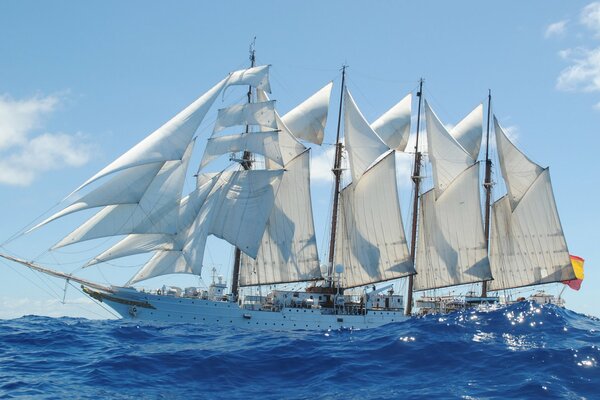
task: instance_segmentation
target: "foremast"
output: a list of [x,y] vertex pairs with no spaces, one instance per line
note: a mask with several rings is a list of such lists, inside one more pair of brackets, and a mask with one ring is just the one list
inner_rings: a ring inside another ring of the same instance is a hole
[[332,212],[331,230],[327,276],[327,284],[330,288],[334,286],[333,278],[334,270],[334,263],[335,243],[337,224],[338,208],[342,170],[341,167],[341,160],[343,148],[340,140],[341,122],[343,104],[345,81],[345,73],[347,66],[343,64],[342,69],[342,78],[340,92],[340,97],[338,117],[336,137],[336,140],[333,172],[335,177],[333,205]]
[[[491,90],[489,90],[488,95],[487,125],[486,136],[486,156],[484,186],[483,184],[486,195],[485,200],[485,210],[484,231],[486,247],[488,254],[490,248],[489,244],[490,238],[491,202],[492,182],[491,180],[492,164],[489,154],[490,128],[491,112]],[[482,281],[481,297],[487,297],[487,281]]]
[[[423,79],[420,79],[417,95],[419,99],[418,105],[417,122],[414,161],[412,179],[414,183],[413,210],[412,219],[410,257],[413,264],[415,264],[416,254],[416,239],[418,224],[418,210],[420,187],[421,179],[420,172],[422,155],[418,148],[419,144],[420,119],[421,113],[422,95]],[[412,313],[413,291],[414,275],[410,275],[408,278],[407,299],[405,308],[405,312],[408,316]]]
[[[241,251],[239,247],[235,247],[235,253],[232,277],[232,294],[234,299],[237,299],[239,292],[239,278],[241,259]],[[244,150],[241,162],[241,165],[244,170],[250,170],[252,166],[252,155],[248,150]],[[255,37],[250,46],[250,53],[249,57],[250,61],[250,68],[255,67],[255,43],[256,39]],[[247,103],[252,103],[252,86],[249,84],[247,95]],[[249,132],[250,128],[248,124],[245,125],[245,133]]]

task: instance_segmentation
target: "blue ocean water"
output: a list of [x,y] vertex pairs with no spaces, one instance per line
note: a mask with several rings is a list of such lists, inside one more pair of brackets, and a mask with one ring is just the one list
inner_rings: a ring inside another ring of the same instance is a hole
[[0,321],[0,398],[164,399],[362,399],[447,398],[451,399],[518,398],[600,398],[600,321],[565,309],[525,302],[493,311],[470,310],[444,315],[428,316],[369,330],[258,332],[227,327],[218,329],[186,324],[168,325],[29,316],[13,320]]

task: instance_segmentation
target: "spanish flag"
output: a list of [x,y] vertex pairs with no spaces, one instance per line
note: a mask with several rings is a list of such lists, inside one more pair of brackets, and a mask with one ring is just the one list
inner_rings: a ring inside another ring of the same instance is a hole
[[579,290],[582,282],[584,278],[584,259],[580,257],[576,256],[570,255],[571,262],[576,278],[577,279],[562,282],[567,285],[571,288],[575,290]]

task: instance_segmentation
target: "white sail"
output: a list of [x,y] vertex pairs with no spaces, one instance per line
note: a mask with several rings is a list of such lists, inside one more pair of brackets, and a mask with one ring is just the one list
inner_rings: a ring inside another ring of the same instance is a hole
[[324,131],[327,119],[331,91],[334,83],[332,81],[303,102],[287,113],[281,118],[286,125],[297,138],[320,145],[322,144],[324,136]]
[[265,65],[263,66],[259,66],[233,72],[228,77],[228,86],[233,85],[247,85],[270,93],[271,91],[269,80],[269,65]]
[[414,279],[414,290],[419,291],[488,280],[492,278],[489,265],[481,212],[479,186],[479,165],[475,164],[464,171],[440,196],[436,196],[433,189],[421,195],[420,222],[416,259],[416,268],[418,272]]
[[260,154],[276,162],[283,166],[282,156],[279,145],[279,132],[250,132],[240,134],[211,137],[208,141],[200,165],[199,170],[201,170],[212,161],[224,154],[248,150],[247,151]]
[[540,284],[565,281],[575,279],[566,243],[556,208],[550,182],[548,170],[546,168],[513,212],[510,202],[506,196],[497,201],[492,208],[492,223],[490,243],[490,261],[494,280],[488,283],[488,290],[500,290]]
[[312,210],[310,190],[310,174],[309,170],[310,152],[307,150],[285,165],[286,171],[283,177],[255,260],[245,255],[242,256],[239,279],[240,286],[258,285],[305,281],[317,279],[321,279]]
[[275,130],[277,127],[275,117],[275,100],[263,102],[241,104],[218,110],[217,120],[214,127],[213,132],[216,133],[228,127],[246,125],[256,125],[261,127],[266,130]]
[[228,82],[228,77],[220,82],[169,121],[140,142],[128,151],[78,187],[74,192],[107,175],[128,168],[145,164],[175,160],[181,160],[186,149],[191,141],[194,134],[208,111]]
[[395,151],[389,151],[382,159],[365,172],[362,177],[342,190],[340,194],[340,211],[336,233],[336,244],[334,262],[345,266],[340,280],[343,287],[354,287],[407,276],[415,272],[410,256],[405,236],[399,205],[395,168]]
[[282,160],[283,164],[280,164],[280,166],[286,165],[307,149],[302,143],[300,143],[292,132],[279,116],[276,112],[276,119],[279,132],[279,148],[281,152]]
[[179,251],[162,251],[156,253],[134,276],[128,283],[130,285],[155,277],[170,274],[183,273],[201,275],[201,264],[196,264],[188,262],[183,252]]
[[509,194],[497,201],[492,208],[492,219],[490,243],[490,261],[494,278],[489,284],[489,290],[496,290],[575,279],[565,238],[558,214],[550,179],[549,171],[532,162],[511,143],[500,127],[496,119],[494,119],[498,152],[502,172]]
[[433,168],[434,188],[435,186],[436,196],[440,196],[443,191],[467,168],[472,165],[475,161],[469,154],[449,133],[430,107],[426,100],[425,103],[425,109],[428,149],[428,155]]
[[[179,206],[177,232],[174,234],[160,233],[156,234],[131,234],[126,237],[87,263],[86,266],[89,266],[119,258],[136,254],[140,254],[160,250],[182,250],[190,229],[200,210],[214,186],[218,178],[219,174],[200,174],[198,178],[199,186],[191,193],[182,200]],[[166,217],[173,216],[173,213],[165,213]]]
[[348,154],[352,178],[356,183],[363,174],[375,160],[390,149],[381,139],[369,125],[361,113],[348,90],[344,89],[344,133],[345,147]]
[[[279,134],[279,147],[281,154],[283,163],[276,163],[279,165],[274,165],[268,160],[266,160],[266,169],[276,169],[282,167],[297,156],[305,151],[306,147],[300,142],[281,118],[276,109],[275,111],[275,115],[277,127]],[[268,96],[263,90],[257,90],[257,99],[262,102],[270,100]]]
[[476,108],[463,119],[455,126],[451,129],[450,133],[456,140],[470,155],[472,159],[477,160],[479,153],[483,135],[483,105],[479,104]]
[[180,201],[183,184],[193,146],[193,141],[187,148],[182,160],[166,162],[138,202],[134,204],[120,204],[107,206],[54,246],[53,249],[83,241],[103,237],[137,233],[175,233],[177,229],[177,217],[178,211],[177,207]]
[[86,264],[86,267],[113,260],[119,258],[161,250],[173,250],[174,246],[173,235],[165,234],[130,234],[109,249],[97,256]]
[[387,146],[398,151],[405,151],[408,141],[410,133],[411,111],[411,105],[412,95],[408,94],[403,99],[373,122],[370,126],[380,137]]
[[278,189],[284,170],[251,170],[249,171],[237,171],[229,174],[228,180],[218,192],[211,195],[205,204],[206,210],[210,212],[210,226],[208,233],[212,234],[229,242],[251,257],[255,258],[269,217],[271,212]]
[[152,181],[163,167],[164,162],[158,162],[129,168],[120,172],[110,180],[94,190],[78,199],[63,209],[32,228],[28,232],[32,231],[52,221],[75,212],[87,209],[118,204],[134,204],[138,203]]
[[543,168],[529,159],[518,149],[510,141],[497,121],[496,117],[494,117],[494,123],[497,147],[498,154],[502,173],[508,192],[512,208],[515,208],[529,188],[541,173]]

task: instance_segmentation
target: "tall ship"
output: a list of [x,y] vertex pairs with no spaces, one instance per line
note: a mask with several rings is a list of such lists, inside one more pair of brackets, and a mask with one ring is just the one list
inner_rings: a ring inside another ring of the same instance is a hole
[[[366,120],[345,84],[346,67],[342,67],[333,169],[334,185],[329,225],[329,243],[325,261],[320,260],[316,240],[310,180],[310,145],[322,145],[333,83],[328,84],[288,113],[280,116],[270,95],[269,65],[256,66],[253,50],[250,68],[232,72],[170,120],[78,187],[68,198],[64,208],[26,231],[24,235],[73,213],[97,208],[98,212],[53,246],[52,250],[94,239],[115,238],[106,249],[84,263],[83,268],[97,268],[119,258],[148,254],[143,266],[123,285],[104,285],[3,252],[0,256],[31,269],[78,284],[85,294],[115,310],[122,318],[146,321],[183,322],[264,329],[364,329],[404,320],[413,314],[413,293],[473,283],[482,284],[481,299],[494,299],[488,293],[507,289],[576,279],[556,208],[548,170],[532,162],[512,144],[494,117],[496,145],[507,194],[491,205],[490,116],[489,105],[484,184],[480,185],[480,149],[483,139],[483,104],[449,131],[423,97],[422,80],[415,96],[418,102],[414,140],[410,145],[413,94],[409,94],[372,124]],[[207,264],[205,252],[210,235],[222,240],[235,248],[230,282],[213,272],[209,287],[179,288],[165,285],[154,289],[142,289],[140,284],[149,279],[175,274],[201,275]],[[413,159],[410,242],[406,234],[400,208],[396,153],[408,153]],[[218,98],[234,90],[242,91],[243,102],[219,109],[210,138],[196,137],[196,132]],[[434,187],[423,192],[424,154],[431,165]],[[204,147],[199,165],[190,165],[196,144]],[[185,194],[184,178],[194,175],[195,188]],[[210,166],[225,158],[229,165],[213,173]],[[415,303],[426,309],[426,301],[436,302],[435,298],[427,295]],[[405,282],[405,293],[394,289],[397,281]],[[426,148],[422,136],[422,113],[426,127]],[[486,193],[485,207],[481,204],[481,187]],[[289,289],[292,284],[304,286],[299,290]]]

